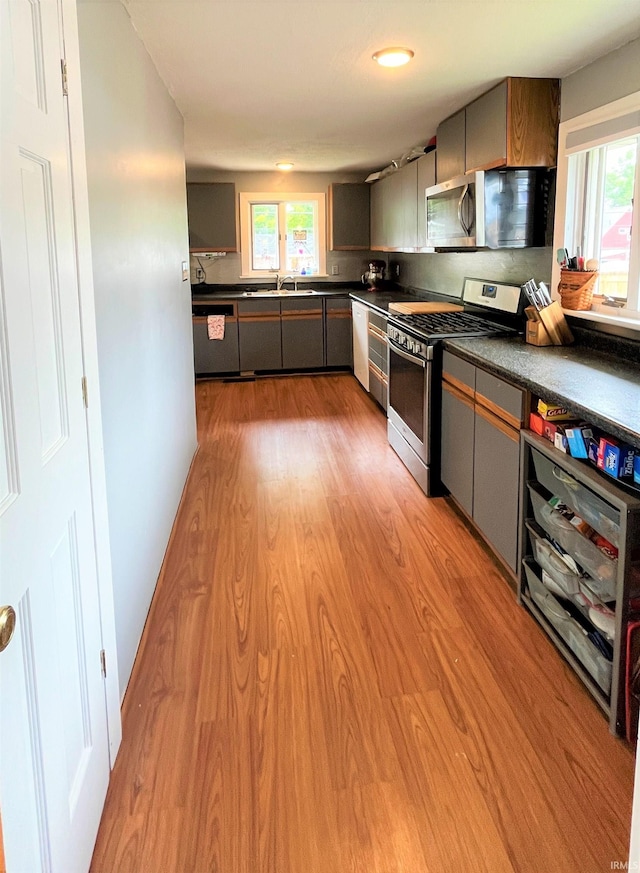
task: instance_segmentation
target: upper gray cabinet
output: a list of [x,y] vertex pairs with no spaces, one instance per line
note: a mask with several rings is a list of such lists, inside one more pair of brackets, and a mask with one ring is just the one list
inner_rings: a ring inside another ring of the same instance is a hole
[[421,157],[416,161],[417,173],[417,247],[419,249],[425,246],[426,236],[426,214],[425,191],[428,188],[436,184],[436,152],[434,151]]
[[443,182],[465,173],[465,131],[466,127],[465,112],[464,108],[439,124],[437,131],[437,158],[436,162],[437,174],[437,183]]
[[333,251],[354,251],[370,249],[370,184],[364,183],[335,183],[329,186],[329,249]]
[[187,199],[189,234],[189,247],[191,251],[215,251],[238,252],[235,183],[188,183],[187,188]]
[[555,167],[557,156],[557,133],[559,117],[559,80],[509,77],[440,124],[437,131],[437,182],[441,183],[467,172],[503,167]]
[[424,225],[424,189],[434,183],[435,173],[433,152],[407,164],[395,172],[373,184],[371,192],[371,249],[383,251],[405,251],[412,252],[418,250],[426,237]]

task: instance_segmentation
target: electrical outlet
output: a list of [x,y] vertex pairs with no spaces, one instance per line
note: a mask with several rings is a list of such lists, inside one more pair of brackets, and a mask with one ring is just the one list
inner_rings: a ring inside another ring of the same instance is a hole
[[334,264],[331,268],[331,275],[335,276],[340,274],[339,273],[339,266],[338,264]]
[[397,280],[400,276],[400,265],[395,263],[394,268],[394,275]]

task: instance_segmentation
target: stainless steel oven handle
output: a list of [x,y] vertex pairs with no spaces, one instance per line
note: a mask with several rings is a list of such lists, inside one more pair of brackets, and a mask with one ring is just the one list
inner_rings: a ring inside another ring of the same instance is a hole
[[424,369],[426,367],[426,363],[423,359],[414,356],[408,353],[388,337],[389,346],[392,351],[409,362],[419,365]]

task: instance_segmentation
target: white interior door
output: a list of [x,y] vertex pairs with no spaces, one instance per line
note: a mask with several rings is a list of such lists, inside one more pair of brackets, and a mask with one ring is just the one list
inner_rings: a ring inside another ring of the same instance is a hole
[[55,0],[0,0],[0,604],[13,606],[17,619],[14,637],[0,656],[0,801],[8,873],[84,873],[88,868],[109,777],[107,722],[100,658],[100,617],[93,530],[86,419],[82,393],[82,355],[66,107],[61,78],[61,13]]

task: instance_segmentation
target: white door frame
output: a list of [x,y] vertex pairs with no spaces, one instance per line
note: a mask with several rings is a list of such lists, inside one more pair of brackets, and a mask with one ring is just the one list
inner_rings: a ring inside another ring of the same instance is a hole
[[76,243],[76,252],[84,371],[88,388],[87,426],[92,497],[94,541],[99,590],[102,645],[105,652],[106,668],[105,690],[110,762],[112,769],[122,738],[122,734],[115,625],[104,456],[98,363],[96,323],[85,145],[76,0],[59,0],[63,18],[62,24],[67,66],[69,131]]

